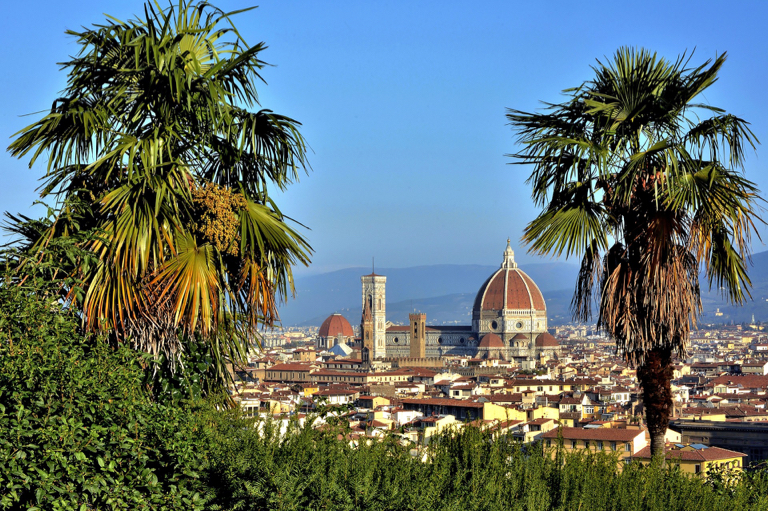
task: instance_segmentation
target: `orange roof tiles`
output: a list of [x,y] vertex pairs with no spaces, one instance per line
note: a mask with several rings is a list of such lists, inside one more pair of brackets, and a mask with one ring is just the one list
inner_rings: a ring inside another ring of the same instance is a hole
[[570,440],[598,440],[607,441],[630,442],[639,436],[645,434],[645,430],[622,429],[608,428],[601,428],[587,429],[571,427],[564,427],[560,429],[555,429],[543,434],[543,438],[557,438],[561,433],[563,439]]
[[494,333],[489,333],[484,335],[479,343],[478,348],[503,348],[504,344],[502,340],[499,336]]
[[547,332],[543,332],[536,337],[535,343],[537,347],[558,347],[559,344],[556,338]]
[[[746,454],[717,447],[710,446],[704,449],[681,449],[671,448],[668,444],[665,448],[666,451],[665,456],[667,460],[696,461],[712,461],[738,457],[748,456]],[[637,458],[651,459],[650,446],[649,445],[639,451],[633,456]]]
[[544,299],[538,287],[528,275],[516,268],[508,269],[503,268],[496,271],[481,287],[475,299],[474,309],[491,310],[516,309],[546,311],[546,306]]
[[342,336],[349,337],[354,336],[354,332],[349,322],[341,314],[335,313],[327,318],[322,324],[318,333],[319,337],[335,337],[341,334]]

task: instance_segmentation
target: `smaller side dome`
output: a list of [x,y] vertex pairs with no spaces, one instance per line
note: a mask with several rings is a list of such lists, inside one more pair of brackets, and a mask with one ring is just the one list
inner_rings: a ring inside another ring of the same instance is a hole
[[503,348],[504,346],[502,339],[497,335],[493,333],[489,333],[484,335],[480,341],[478,348]]
[[559,344],[556,338],[547,332],[545,332],[540,334],[536,337],[535,344],[538,347],[559,347]]
[[354,332],[349,322],[340,314],[334,313],[323,322],[317,335],[324,338],[331,337],[336,337],[339,335],[346,337],[354,337]]
[[512,339],[514,341],[528,341],[529,339],[529,337],[525,334],[521,333],[517,333]]

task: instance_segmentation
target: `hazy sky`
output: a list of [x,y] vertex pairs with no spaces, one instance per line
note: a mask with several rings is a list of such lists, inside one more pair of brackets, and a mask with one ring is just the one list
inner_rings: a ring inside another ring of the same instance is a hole
[[[765,34],[767,2],[569,2],[405,2],[341,2],[269,0],[234,20],[251,45],[263,41],[270,47],[260,56],[273,66],[262,71],[268,85],[259,86],[262,106],[299,120],[310,146],[312,171],[277,200],[282,210],[311,228],[306,234],[316,251],[313,266],[300,275],[369,264],[373,255],[379,268],[444,263],[499,264],[507,236],[512,238],[518,261],[534,261],[517,242],[526,223],[535,217],[524,168],[507,164],[515,146],[504,116],[506,107],[527,110],[538,108],[541,101],[560,102],[560,91],[589,79],[595,59],[611,55],[622,45],[643,46],[671,59],[695,48],[694,63],[701,63],[727,50],[729,57],[718,81],[703,99],[750,121],[757,137],[768,145],[768,38]],[[0,130],[9,144],[12,134],[37,118],[20,115],[47,110],[66,80],[56,65],[79,49],[63,31],[103,21],[105,12],[124,20],[142,12],[140,1],[61,0],[8,3],[3,10],[0,40],[4,49]],[[4,153],[0,165],[0,210],[29,213],[45,162],[39,162],[33,169]],[[768,191],[765,160],[749,153],[746,175]],[[220,0],[215,4],[229,11],[252,3]]]

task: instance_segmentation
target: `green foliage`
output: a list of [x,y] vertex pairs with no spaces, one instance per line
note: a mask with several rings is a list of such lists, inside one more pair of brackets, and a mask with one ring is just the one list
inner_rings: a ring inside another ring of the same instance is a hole
[[187,350],[178,357],[176,364],[172,365],[165,355],[151,361],[150,369],[145,372],[147,385],[151,387],[153,397],[158,401],[171,405],[178,405],[189,400],[195,401],[205,397],[213,400],[224,391],[219,388],[214,361],[206,345],[199,342],[187,342]]
[[647,50],[623,47],[610,58],[593,66],[594,78],[564,92],[565,102],[547,105],[545,112],[508,111],[507,116],[521,146],[514,163],[530,165],[532,197],[543,210],[526,228],[523,239],[533,253],[581,257],[581,265],[572,301],[574,319],[590,321],[594,304],[598,304],[597,327],[613,336],[619,353],[639,371],[653,456],[661,455],[671,407],[670,366],[673,355],[685,358],[691,330],[701,313],[700,272],[732,301],[741,304],[749,297],[750,280],[746,272],[751,240],[763,201],[755,184],[743,176],[744,149],[758,143],[747,122],[714,106],[696,102],[715,81],[726,59],[725,53],[694,68],[689,55],[669,61]]
[[743,303],[749,295],[750,280],[746,272],[751,236],[762,202],[758,188],[743,176],[744,149],[758,143],[747,122],[714,106],[695,102],[715,82],[727,58],[725,53],[696,67],[690,66],[691,55],[668,61],[647,50],[625,48],[593,67],[594,78],[564,92],[565,102],[548,105],[545,112],[531,113],[510,109],[506,115],[523,148],[513,156],[516,164],[529,164],[533,199],[543,210],[527,227],[523,239],[534,253],[582,257],[581,269],[572,304],[575,318],[589,321],[594,298],[599,304],[598,325],[612,335],[628,361],[642,365],[648,352],[659,347],[685,355],[690,330],[700,312],[699,270],[734,302]]
[[202,466],[206,451],[195,415],[179,407],[174,408],[151,401],[143,385],[146,362],[135,352],[123,346],[113,349],[100,339],[82,335],[77,317],[58,301],[54,284],[30,273],[22,285],[5,275],[0,283],[0,509],[202,509],[198,471]]
[[97,237],[84,237],[78,246],[94,256],[88,265],[81,259],[59,261],[63,270],[81,281],[81,289],[65,291],[71,305],[78,308],[87,331],[109,335],[156,356],[173,372],[184,364],[183,355],[201,341],[207,346],[218,378],[226,378],[226,362],[241,359],[262,328],[277,321],[277,304],[293,292],[292,265],[309,263],[310,247],[270,198],[271,189],[285,190],[307,168],[305,143],[297,121],[260,107],[256,88],[264,62],[258,57],[265,44],[247,45],[232,20],[240,11],[227,13],[204,1],[180,0],[175,4],[147,3],[140,18],[123,21],[109,17],[103,24],[68,32],[77,45],[76,55],[60,65],[67,73],[66,86],[47,113],[16,134],[8,150],[16,157],[48,161],[40,197],[54,196],[58,205],[50,221],[28,228],[28,219],[11,216],[11,227],[32,257],[57,240],[97,232]]
[[768,488],[764,472],[746,476],[725,493],[700,478],[686,475],[676,468],[644,467],[639,464],[626,465],[620,472],[618,459],[605,453],[552,455],[538,444],[527,446],[503,438],[495,439],[489,434],[470,427],[436,436],[428,448],[414,456],[411,446],[402,446],[395,437],[387,436],[382,441],[361,439],[354,444],[342,428],[317,430],[292,424],[289,434],[280,435],[276,424],[268,420],[262,422],[219,417],[214,438],[211,468],[207,475],[211,492],[209,509],[268,510],[473,510],[634,510],[638,511],[768,509]]

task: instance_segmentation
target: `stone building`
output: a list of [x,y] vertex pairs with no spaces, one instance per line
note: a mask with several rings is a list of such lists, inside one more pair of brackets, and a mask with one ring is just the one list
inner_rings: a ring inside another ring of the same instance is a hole
[[363,355],[368,360],[387,358],[440,358],[446,356],[466,356],[522,362],[561,354],[558,342],[547,330],[546,303],[540,290],[530,277],[518,267],[508,240],[501,265],[480,287],[475,298],[472,314],[472,324],[465,326],[429,326],[424,313],[411,314],[408,326],[386,325],[386,277],[374,273],[361,277],[363,286],[362,301],[363,311],[361,324]]
[[349,322],[341,314],[335,313],[324,320],[318,332],[315,344],[318,351],[328,350],[339,344],[350,344],[354,342],[355,338],[353,329]]

